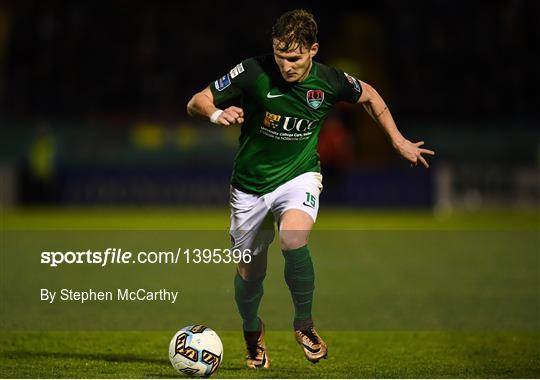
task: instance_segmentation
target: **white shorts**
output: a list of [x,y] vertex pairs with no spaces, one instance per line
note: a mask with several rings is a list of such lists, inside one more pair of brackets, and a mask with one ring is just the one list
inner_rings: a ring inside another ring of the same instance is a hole
[[278,222],[286,210],[297,209],[307,213],[316,221],[319,205],[319,196],[322,190],[322,175],[317,172],[308,172],[294,178],[280,186],[270,193],[262,195],[249,194],[232,187],[230,193],[231,220],[230,233],[233,249],[248,249],[255,255],[266,251],[273,240],[275,235],[274,228],[274,221]]

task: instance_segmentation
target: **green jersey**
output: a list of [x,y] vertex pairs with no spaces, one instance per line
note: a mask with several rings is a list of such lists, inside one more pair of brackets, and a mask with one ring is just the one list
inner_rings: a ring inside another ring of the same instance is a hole
[[297,176],[310,171],[320,172],[319,156],[317,152],[317,141],[320,130],[326,116],[337,101],[356,103],[361,95],[362,89],[358,80],[338,69],[314,62],[307,78],[303,82],[288,83],[284,80],[272,55],[247,59],[239,64],[228,73],[210,85],[216,105],[237,101],[244,111],[244,119],[239,140],[240,146],[235,159],[231,183],[234,187],[242,191],[255,194],[267,194],[279,186]]

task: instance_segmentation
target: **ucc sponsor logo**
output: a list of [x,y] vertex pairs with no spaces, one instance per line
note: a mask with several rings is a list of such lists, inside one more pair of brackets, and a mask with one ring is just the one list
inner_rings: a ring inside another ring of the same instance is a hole
[[294,131],[300,132],[304,132],[309,131],[316,127],[318,120],[311,120],[294,117],[277,115],[269,112],[266,112],[263,124],[266,128],[272,129],[274,130],[279,127],[283,130],[287,132]]

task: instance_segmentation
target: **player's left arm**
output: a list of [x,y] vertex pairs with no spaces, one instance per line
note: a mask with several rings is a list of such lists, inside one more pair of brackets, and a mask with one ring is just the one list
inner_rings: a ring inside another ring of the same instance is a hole
[[361,96],[359,98],[358,103],[362,104],[371,117],[381,126],[390,139],[393,146],[397,152],[414,166],[420,161],[427,169],[429,166],[426,160],[422,155],[434,155],[436,152],[420,147],[425,143],[421,141],[413,143],[405,138],[398,129],[395,123],[388,107],[382,98],[372,86],[364,82],[360,81],[362,90]]

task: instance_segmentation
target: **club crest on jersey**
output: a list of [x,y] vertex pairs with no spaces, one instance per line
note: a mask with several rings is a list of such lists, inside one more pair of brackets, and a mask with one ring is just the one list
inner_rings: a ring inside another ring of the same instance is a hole
[[320,107],[324,101],[324,92],[321,90],[309,90],[307,93],[306,98],[309,105],[314,109],[316,109]]

